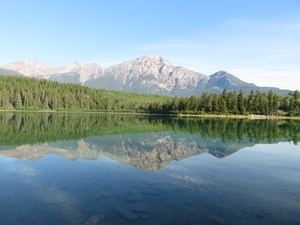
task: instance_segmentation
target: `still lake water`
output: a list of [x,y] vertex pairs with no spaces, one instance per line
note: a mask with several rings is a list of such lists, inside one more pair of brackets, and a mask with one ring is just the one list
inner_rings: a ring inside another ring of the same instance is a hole
[[103,115],[92,114],[2,113],[0,117],[0,224],[52,224],[117,224],[210,224],[214,225],[223,224],[300,224],[300,148],[298,144],[300,136],[300,121],[251,120],[190,118],[178,118],[139,116]]

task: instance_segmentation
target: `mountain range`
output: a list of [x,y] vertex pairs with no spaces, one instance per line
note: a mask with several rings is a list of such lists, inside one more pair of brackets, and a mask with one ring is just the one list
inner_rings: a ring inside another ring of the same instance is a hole
[[152,56],[142,56],[136,59],[117,64],[105,69],[96,63],[81,65],[76,62],[56,68],[51,68],[40,62],[35,60],[26,60],[19,62],[15,62],[0,66],[0,74],[5,75],[23,75],[29,77],[33,77],[61,82],[66,82],[78,84],[94,88],[104,88],[110,90],[116,90],[141,93],[174,96],[187,96],[194,95],[198,96],[207,91],[208,92],[221,93],[225,88],[229,91],[239,91],[241,88],[245,94],[249,94],[251,90],[255,91],[266,92],[272,90],[276,93],[281,94],[288,94],[291,90],[283,90],[273,87],[259,87],[252,83],[248,83],[241,80],[235,76],[225,71],[219,71],[209,76],[196,72],[187,69],[179,66],[173,66],[169,61],[158,55]]

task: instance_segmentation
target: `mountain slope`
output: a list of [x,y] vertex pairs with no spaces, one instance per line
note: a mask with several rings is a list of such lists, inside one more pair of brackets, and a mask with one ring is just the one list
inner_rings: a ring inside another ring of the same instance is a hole
[[259,87],[252,83],[248,83],[243,81],[231,74],[226,72],[227,71],[219,71],[213,74],[214,75],[209,76],[210,78],[203,89],[204,90],[200,90],[200,93],[204,91],[217,93],[221,93],[224,89],[226,89],[230,91],[239,91],[241,88],[244,92],[244,93],[248,94],[252,91],[251,90],[255,91],[257,90],[261,92],[266,93],[271,90],[278,94],[287,94],[291,91],[287,90],[282,90],[278,88],[274,87]]
[[26,60],[19,62],[15,62],[7,64],[3,66],[0,67],[4,69],[12,70],[16,71],[26,76],[32,77],[39,76],[45,76],[51,74],[53,74],[55,70],[46,66],[46,65],[36,60]]
[[[191,91],[185,92],[188,87],[194,90],[197,86],[200,80],[206,78],[206,76],[186,69],[185,68],[172,66],[166,59],[156,55],[149,57],[145,55],[131,61],[126,61],[123,63],[107,68],[104,72],[103,76],[88,81],[84,84],[91,87],[100,88],[115,89],[119,90],[153,94],[170,95],[186,95]],[[181,94],[182,90],[185,91]]]
[[280,90],[279,88],[267,87],[259,87],[254,84],[245,82],[239,79],[233,75],[224,71],[219,71],[212,75],[208,76],[178,66],[174,66],[167,60],[158,55],[152,56],[144,56],[112,66],[104,70],[98,63],[81,65],[76,62],[57,68],[51,68],[40,62],[31,60],[24,60],[26,61],[12,63],[2,66],[3,69],[16,71],[27,76],[40,78],[63,82],[75,83],[94,88],[104,88],[110,90],[122,90],[122,91],[175,96],[181,96],[200,95],[204,92],[210,92],[221,93],[225,87],[229,91],[237,91],[242,89],[245,94],[249,94],[251,90],[255,91],[268,92],[270,89],[279,94],[288,94],[290,90]]
[[3,75],[22,75],[22,74],[16,71],[12,70],[4,69],[0,68],[0,74]]
[[[100,65],[95,63],[91,64],[81,65],[76,62],[57,68],[51,68],[40,62],[35,60],[23,60],[25,61],[10,63],[2,66],[3,69],[8,70],[17,71],[17,72],[29,77],[33,77],[50,80],[62,82],[67,82],[79,84],[84,84],[88,80],[96,77],[103,73],[103,69]],[[5,75],[7,74],[2,74]]]

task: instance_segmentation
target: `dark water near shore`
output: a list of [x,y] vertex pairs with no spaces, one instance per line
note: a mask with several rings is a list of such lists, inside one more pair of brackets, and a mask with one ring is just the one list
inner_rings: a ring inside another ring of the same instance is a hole
[[[231,119],[177,118],[138,116],[49,114],[14,114],[2,113],[0,117],[0,224],[143,224],[295,224],[300,224],[300,149],[299,145],[300,129],[300,121],[274,121],[262,120],[258,121]],[[100,221],[91,222],[90,218],[98,214],[106,216]]]

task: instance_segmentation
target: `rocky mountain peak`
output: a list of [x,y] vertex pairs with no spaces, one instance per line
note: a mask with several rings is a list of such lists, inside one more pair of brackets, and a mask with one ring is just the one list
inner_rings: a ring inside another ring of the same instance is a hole
[[104,71],[102,67],[98,64],[96,63],[80,65],[77,61],[74,62],[56,69],[55,68],[56,74],[69,74],[69,76],[73,76],[75,75],[79,76],[79,82],[83,84],[88,80],[97,78],[102,75]]
[[168,66],[172,66],[171,63],[159,55],[155,55],[151,56],[142,56],[132,61],[134,65],[142,66],[155,67]]
[[75,61],[75,62],[69,64],[58,68],[56,69],[57,73],[66,73],[73,72],[77,72],[81,67],[79,63]]
[[162,64],[172,66],[170,62],[164,58],[159,55],[152,55],[154,56],[150,56],[150,58],[157,62],[162,63]]
[[100,65],[96,63],[91,63],[93,64],[85,64],[81,66],[81,70],[86,71],[90,71],[91,73],[96,72],[100,72],[101,70],[101,74],[104,70]]
[[53,73],[53,69],[52,69],[48,67],[44,64],[36,60],[31,60],[27,59],[23,61],[10,63],[3,66],[2,67],[3,69],[7,69],[16,71],[26,76],[27,76],[47,75]]
[[87,80],[92,79],[96,79],[103,75],[104,74],[104,70],[99,64],[95,63],[91,64],[85,64],[80,67],[80,71],[77,72],[80,74],[80,82],[84,84]]
[[228,72],[221,70],[217,72],[210,76],[212,77],[219,76],[219,77],[223,76],[230,75]]
[[[45,64],[41,62],[37,61],[39,60],[33,60],[27,59],[23,61],[24,64],[33,65],[41,65],[45,66]],[[21,63],[23,62],[18,62]]]

